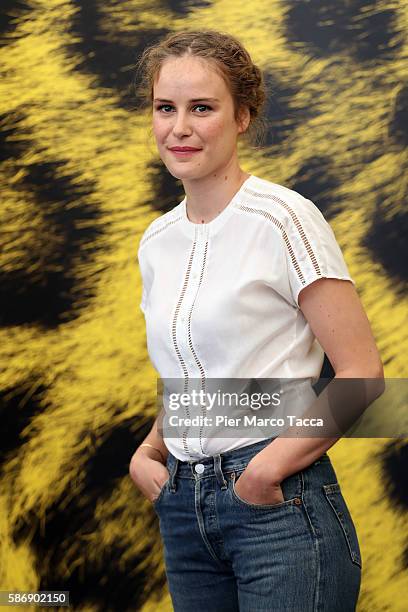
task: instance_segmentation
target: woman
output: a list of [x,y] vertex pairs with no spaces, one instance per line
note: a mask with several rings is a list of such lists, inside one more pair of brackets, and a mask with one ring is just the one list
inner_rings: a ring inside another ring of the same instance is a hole
[[[289,379],[285,405],[298,415],[311,406],[311,414],[320,415],[327,409],[327,390],[339,379],[383,379],[382,365],[370,327],[332,230],[315,205],[295,191],[242,171],[238,158],[238,140],[256,126],[265,95],[262,75],[238,40],[227,34],[211,30],[173,34],[146,50],[140,61],[153,109],[153,131],[161,159],[170,173],[182,181],[186,196],[176,207],[152,222],[143,235],[138,252],[143,284],[142,310],[145,315],[149,356],[162,379],[181,381],[184,389],[195,379],[205,390],[213,379],[255,378],[270,381]],[[327,452],[348,427],[329,428],[322,437],[299,435],[299,427],[289,427],[284,435],[271,435],[271,430],[240,429],[240,435],[217,435],[203,423],[195,429],[185,420],[175,432],[160,427],[159,419],[132,458],[129,472],[136,485],[153,504],[159,517],[169,589],[176,612],[207,610],[212,612],[289,610],[341,612],[355,610],[361,579],[361,557],[356,531]],[[318,379],[325,351],[335,370],[335,377],[317,400],[310,383]],[[178,413],[191,418],[194,410],[187,406]],[[208,406],[201,405],[200,417],[209,416]]]

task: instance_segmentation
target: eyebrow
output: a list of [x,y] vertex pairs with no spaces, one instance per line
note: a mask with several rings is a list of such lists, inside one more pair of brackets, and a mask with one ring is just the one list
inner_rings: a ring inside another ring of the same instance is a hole
[[[195,98],[197,99],[192,99],[188,101],[191,102],[195,102],[206,101],[219,102],[219,99],[215,98]],[[158,102],[173,103],[171,100],[156,98],[155,97],[154,102]]]

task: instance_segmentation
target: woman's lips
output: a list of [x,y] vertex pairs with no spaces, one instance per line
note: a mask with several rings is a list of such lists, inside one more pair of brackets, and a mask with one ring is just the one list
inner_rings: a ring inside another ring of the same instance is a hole
[[175,150],[169,149],[171,153],[172,153],[177,157],[188,157],[192,155],[201,151],[201,149],[189,150],[185,151]]

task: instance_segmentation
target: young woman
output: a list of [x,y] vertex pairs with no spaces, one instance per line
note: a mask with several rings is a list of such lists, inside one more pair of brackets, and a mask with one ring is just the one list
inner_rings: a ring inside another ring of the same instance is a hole
[[[148,353],[161,378],[187,384],[193,379],[201,381],[203,390],[212,379],[254,378],[291,381],[285,406],[293,408],[300,398],[316,414],[323,411],[327,391],[337,379],[384,379],[381,360],[366,316],[332,230],[315,205],[296,191],[241,170],[237,150],[238,140],[256,127],[265,95],[262,74],[238,40],[227,34],[209,30],[172,34],[144,51],[140,62],[153,112],[153,131],[161,159],[172,176],[182,181],[186,196],[176,207],[152,222],[143,235],[138,252],[143,284],[141,310],[145,313]],[[216,436],[203,426],[193,430],[186,419],[178,437],[160,429],[158,421],[130,460],[130,475],[137,486],[152,503],[158,514],[170,594],[176,612],[285,611],[290,610],[340,612],[355,611],[361,581],[361,556],[356,531],[327,451],[341,435],[310,436],[278,435],[241,430],[240,435]],[[310,384],[319,378],[325,351],[334,367],[335,377],[317,400]],[[185,407],[183,416],[193,416],[192,409]],[[200,416],[209,416],[205,406]]]

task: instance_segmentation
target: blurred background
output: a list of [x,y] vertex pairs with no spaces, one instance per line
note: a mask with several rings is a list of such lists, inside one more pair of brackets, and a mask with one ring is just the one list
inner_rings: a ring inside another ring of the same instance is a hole
[[[294,189],[315,202],[333,228],[371,323],[389,379],[407,377],[407,248],[408,140],[407,3],[403,0],[253,0],[240,6],[233,0],[11,1],[1,3],[0,160],[0,392],[0,590],[69,590],[72,608],[85,611],[172,610],[165,580],[157,518],[149,502],[140,495],[128,475],[129,459],[155,419],[156,373],[147,358],[144,320],[140,310],[141,284],[136,255],[140,235],[154,218],[178,204],[184,196],[181,182],[173,178],[160,161],[151,136],[148,111],[137,98],[134,66],[144,47],[170,32],[210,27],[238,36],[264,73],[268,91],[266,139],[262,147],[240,146],[243,170]],[[364,571],[358,612],[406,611],[408,551],[408,439],[342,439],[329,452],[360,537]]]

